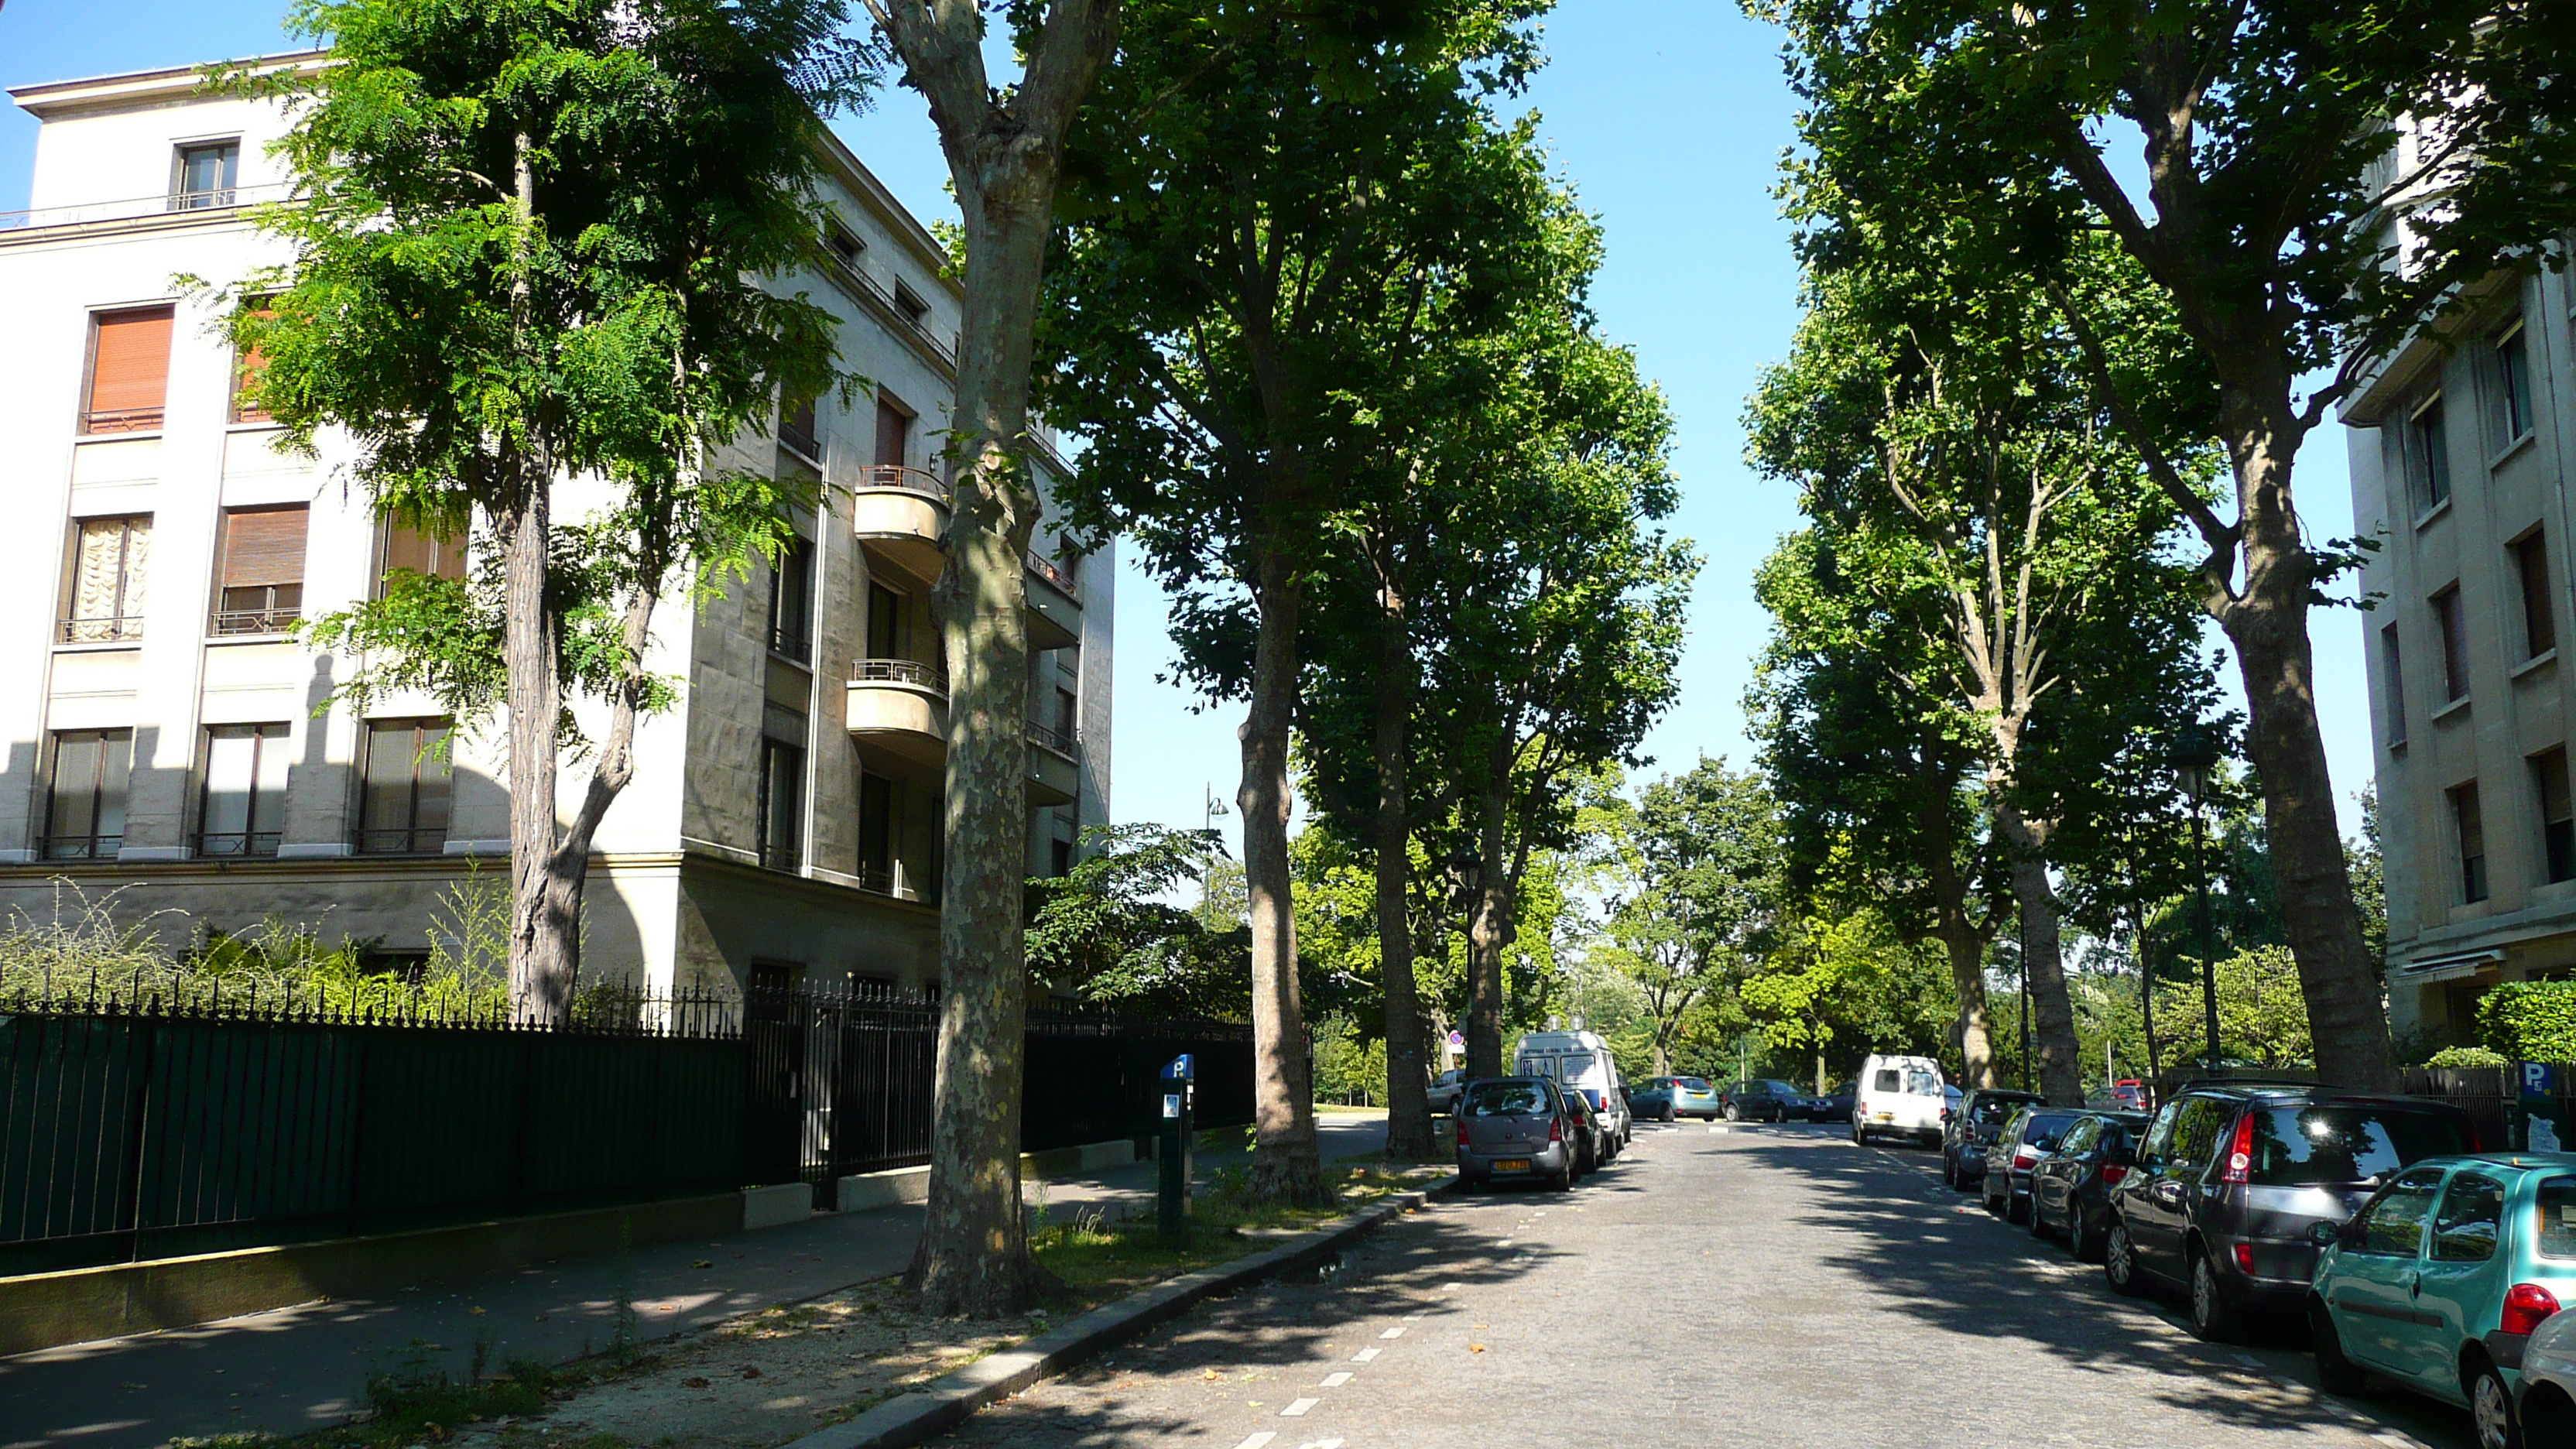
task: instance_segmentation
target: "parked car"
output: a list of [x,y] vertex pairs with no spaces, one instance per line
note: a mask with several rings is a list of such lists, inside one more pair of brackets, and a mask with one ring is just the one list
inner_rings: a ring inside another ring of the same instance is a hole
[[2477,1150],[2474,1126],[2460,1108],[2428,1099],[2359,1094],[2305,1083],[2239,1081],[2200,1082],[2183,1089],[2156,1114],[2138,1150],[2138,1162],[2112,1190],[2104,1272],[2114,1290],[2132,1294],[2162,1283],[2189,1293],[2193,1329],[2205,1338],[2226,1339],[2248,1314],[2299,1309],[2305,1302],[2318,1251],[2307,1235],[2312,1224],[2346,1220],[2388,1176],[2427,1158]]
[[1943,1124],[1943,1177],[1946,1185],[1962,1192],[1984,1180],[1985,1153],[2004,1124],[2022,1106],[2043,1102],[2041,1094],[2019,1090],[1986,1088],[1965,1092],[1959,1104],[1945,1112]]
[[2321,1384],[2331,1392],[2354,1393],[2371,1370],[2408,1389],[2469,1409],[2481,1449],[2512,1449],[2523,1442],[2514,1412],[2531,1337],[2566,1302],[2576,1302],[2576,1153],[2525,1153],[2419,1159],[2378,1190],[2348,1222],[2319,1221],[2306,1236],[2321,1252],[2306,1307]]
[[1851,1120],[1854,1143],[1865,1144],[1874,1135],[1905,1136],[1931,1147],[1941,1140],[1942,1113],[1949,1108],[1939,1063],[1925,1057],[1871,1055],[1864,1060]]
[[1727,1121],[1759,1121],[1784,1122],[1803,1117],[1809,1110],[1809,1099],[1791,1084],[1777,1080],[1755,1079],[1728,1084],[1721,1092],[1722,1113]]
[[1824,1097],[1819,1100],[1816,1120],[1828,1122],[1844,1122],[1849,1120],[1854,1108],[1856,1097],[1855,1085],[1847,1080],[1838,1084]]
[[1433,1079],[1427,1091],[1430,1112],[1434,1115],[1450,1115],[1454,1113],[1465,1082],[1465,1075],[1462,1069],[1452,1069],[1441,1073]]
[[1671,1077],[1658,1077],[1627,1084],[1622,1089],[1634,1120],[1671,1121]]
[[1554,1083],[1545,1078],[1514,1077],[1476,1080],[1463,1091],[1456,1116],[1456,1158],[1462,1184],[1473,1189],[1506,1179],[1534,1179],[1564,1191],[1574,1183],[1582,1126]]
[[1600,1118],[1608,1147],[1603,1160],[1614,1158],[1627,1146],[1633,1135],[1633,1115],[1623,1095],[1595,1087],[1569,1086],[1564,1090],[1583,1099]]
[[1579,1021],[1575,1030],[1526,1033],[1515,1049],[1515,1074],[1550,1078],[1566,1088],[1580,1090],[1622,1143],[1627,1140],[1632,1125],[1619,1089],[1623,1082],[1607,1042],[1595,1033],[1580,1028]]
[[2137,1143],[2150,1120],[2144,1113],[2093,1111],[2079,1115],[2058,1140],[2053,1150],[2032,1168],[2028,1217],[2032,1236],[2045,1238],[2062,1229],[2071,1254],[2079,1261],[2096,1261],[2107,1232],[2108,1196],[2135,1163]]
[[1985,1208],[2011,1222],[2024,1222],[2031,1196],[2033,1173],[2040,1161],[2054,1151],[2061,1137],[2082,1113],[2078,1110],[2026,1105],[2017,1109],[1988,1146],[1981,1191]]
[[2545,1446],[2576,1444],[2576,1314],[2563,1311],[2549,1318],[2531,1337],[2525,1348],[2517,1394],[2517,1416],[2526,1444],[2541,1449]]
[[1618,1140],[1607,1119],[1600,1115],[1581,1089],[1559,1087],[1559,1091],[1567,1109],[1570,1125],[1568,1131],[1577,1147],[1573,1169],[1578,1178],[1600,1171],[1619,1151]]
[[1631,1105],[1635,1117],[1642,1120],[1674,1121],[1681,1117],[1716,1117],[1723,1111],[1721,1091],[1702,1078],[1681,1076],[1659,1076],[1646,1079],[1632,1090]]

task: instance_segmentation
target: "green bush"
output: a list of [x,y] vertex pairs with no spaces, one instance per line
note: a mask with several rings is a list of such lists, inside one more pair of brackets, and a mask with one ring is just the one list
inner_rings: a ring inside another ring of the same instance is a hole
[[2481,1034],[2487,1046],[2507,1059],[2555,1063],[2576,1062],[2576,979],[2504,983],[2490,989],[2480,1001],[2477,1013]]
[[2423,1065],[2434,1068],[2504,1068],[2510,1065],[2510,1059],[2494,1050],[2480,1046],[2451,1046],[2433,1054]]

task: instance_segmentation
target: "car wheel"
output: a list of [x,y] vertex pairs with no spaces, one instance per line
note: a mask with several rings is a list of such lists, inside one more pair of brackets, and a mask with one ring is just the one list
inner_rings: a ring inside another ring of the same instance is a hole
[[1946,1151],[1944,1155],[1943,1179],[1944,1187],[1954,1192],[1961,1189],[1962,1185],[1960,1181],[1956,1162]]
[[2106,1281],[2115,1292],[2127,1295],[2135,1295],[2143,1291],[2143,1284],[2139,1274],[2134,1243],[2124,1224],[2114,1217],[2109,1226],[2104,1243],[2104,1261]]
[[2008,1180],[2002,1195],[2003,1210],[2002,1214],[2006,1222],[2018,1224],[2027,1222],[2031,1206],[2020,1194],[2013,1192]]
[[1549,1182],[1551,1189],[1558,1192],[1570,1191],[1574,1184],[1575,1176],[1570,1153],[1568,1159],[1556,1172]]
[[1866,1130],[1855,1120],[1852,1129],[1851,1139],[1855,1145],[1867,1146],[1867,1140]]
[[2521,1449],[2523,1438],[2515,1416],[2512,1396],[2496,1366],[2480,1358],[2469,1388],[2470,1407],[2480,1449]]
[[2066,1226],[2066,1246],[2071,1257],[2079,1262],[2091,1262],[2098,1249],[2097,1241],[2086,1231],[2087,1216],[2080,1202],[2070,1202]]
[[2045,1241],[2053,1237],[2053,1231],[2047,1221],[2035,1188],[2026,1210],[2027,1223],[2030,1235],[2033,1239]]
[[2206,1252],[2194,1251],[2189,1262],[2190,1315],[2194,1334],[2207,1341],[2222,1342],[2233,1339],[2238,1315],[2225,1299],[2215,1262]]
[[1981,1185],[1980,1193],[1981,1205],[1988,1214],[1999,1217],[2003,1215],[2003,1208],[1997,1201],[1992,1189],[1991,1174],[1988,1181]]
[[2323,1302],[2311,1300],[2307,1312],[2311,1349],[2316,1363],[2320,1387],[2329,1393],[2344,1395],[2357,1394],[2364,1388],[2366,1373],[2347,1357],[2341,1347],[2339,1332]]
[[1737,1122],[1741,1120],[1741,1108],[1737,1103],[1729,1102],[1724,1106],[1723,1113],[1726,1120],[1730,1122]]

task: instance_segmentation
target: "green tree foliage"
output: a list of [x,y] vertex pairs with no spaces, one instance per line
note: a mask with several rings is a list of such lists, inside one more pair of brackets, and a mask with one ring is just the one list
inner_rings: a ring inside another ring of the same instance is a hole
[[[2306,612],[2358,554],[2305,535],[2291,485],[2298,444],[2419,326],[2444,327],[2484,301],[2475,284],[2563,246],[2576,212],[2576,92],[2566,85],[2576,34],[2561,0],[2440,0],[2364,9],[2317,0],[2098,7],[2058,2],[1985,9],[1955,0],[1765,0],[1747,7],[1787,28],[1790,80],[1806,103],[1789,184],[1809,259],[1828,268],[1857,243],[1900,246],[1965,233],[1982,269],[2049,296],[2084,349],[2097,399],[2198,537],[2201,603],[2232,639],[2249,708],[2247,748],[2259,771],[2284,918],[2330,1077],[2389,1086],[2392,1069],[2375,965],[2365,953],[2346,873],[2314,700]],[[2232,520],[2158,444],[2173,429],[2207,440],[2227,456],[2236,486]],[[2089,293],[2071,270],[2096,236],[2109,236],[2152,284]],[[2132,326],[2141,303],[2174,319],[2187,349]],[[2118,161],[2143,143],[2143,177]]]
[[1247,1019],[1250,994],[1244,977],[1249,935],[1238,922],[1213,926],[1198,910],[1172,903],[1224,853],[1214,833],[1134,823],[1086,830],[1081,855],[1067,875],[1030,880],[1026,935],[1028,968],[1032,983],[1146,1014]]
[[1646,785],[1636,803],[1605,810],[1610,860],[1605,870],[1606,920],[1589,955],[1627,978],[1650,1025],[1649,1047],[1655,1074],[1669,1073],[1684,1029],[1736,984],[1771,945],[1781,915],[1778,810],[1759,777],[1729,770],[1723,759],[1702,758],[1691,770]]
[[2576,980],[2506,982],[2490,988],[2479,1001],[2476,1017],[2486,1047],[2512,1060],[2551,1063],[2576,1063]]
[[[329,65],[229,81],[291,103],[296,121],[278,147],[301,199],[263,212],[262,224],[292,247],[290,264],[240,280],[233,340],[265,357],[258,399],[302,452],[328,427],[355,450],[348,471],[383,516],[476,545],[484,562],[466,583],[399,576],[384,596],[314,623],[306,638],[357,656],[349,697],[420,688],[469,723],[507,707],[513,848],[512,999],[526,1016],[560,1017],[578,967],[579,899],[596,826],[631,776],[633,723],[674,693],[643,664],[656,603],[675,586],[707,598],[749,574],[790,536],[792,492],[764,473],[708,468],[707,455],[747,429],[766,429],[779,394],[813,397],[838,381],[829,313],[769,285],[815,253],[818,116],[858,95],[865,71],[840,31],[842,0],[301,0],[290,26],[330,46]],[[555,789],[559,749],[578,741],[567,700],[601,699],[609,715],[584,797],[559,825]],[[556,521],[554,495],[568,477],[600,479],[605,502],[586,518]]]

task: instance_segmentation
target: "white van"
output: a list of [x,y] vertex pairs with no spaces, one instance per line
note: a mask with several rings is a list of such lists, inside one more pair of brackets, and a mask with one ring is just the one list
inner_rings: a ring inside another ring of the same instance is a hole
[[1595,1106],[1611,1138],[1621,1147],[1632,1137],[1632,1115],[1625,1100],[1618,1068],[1604,1039],[1578,1026],[1575,1030],[1526,1033],[1515,1050],[1515,1075],[1550,1077],[1566,1087],[1583,1090]]
[[1943,1133],[1942,1114],[1947,1102],[1940,1064],[1925,1056],[1867,1056],[1856,1083],[1852,1124],[1853,1142],[1865,1144],[1872,1135],[1909,1136],[1927,1145],[1938,1145]]

